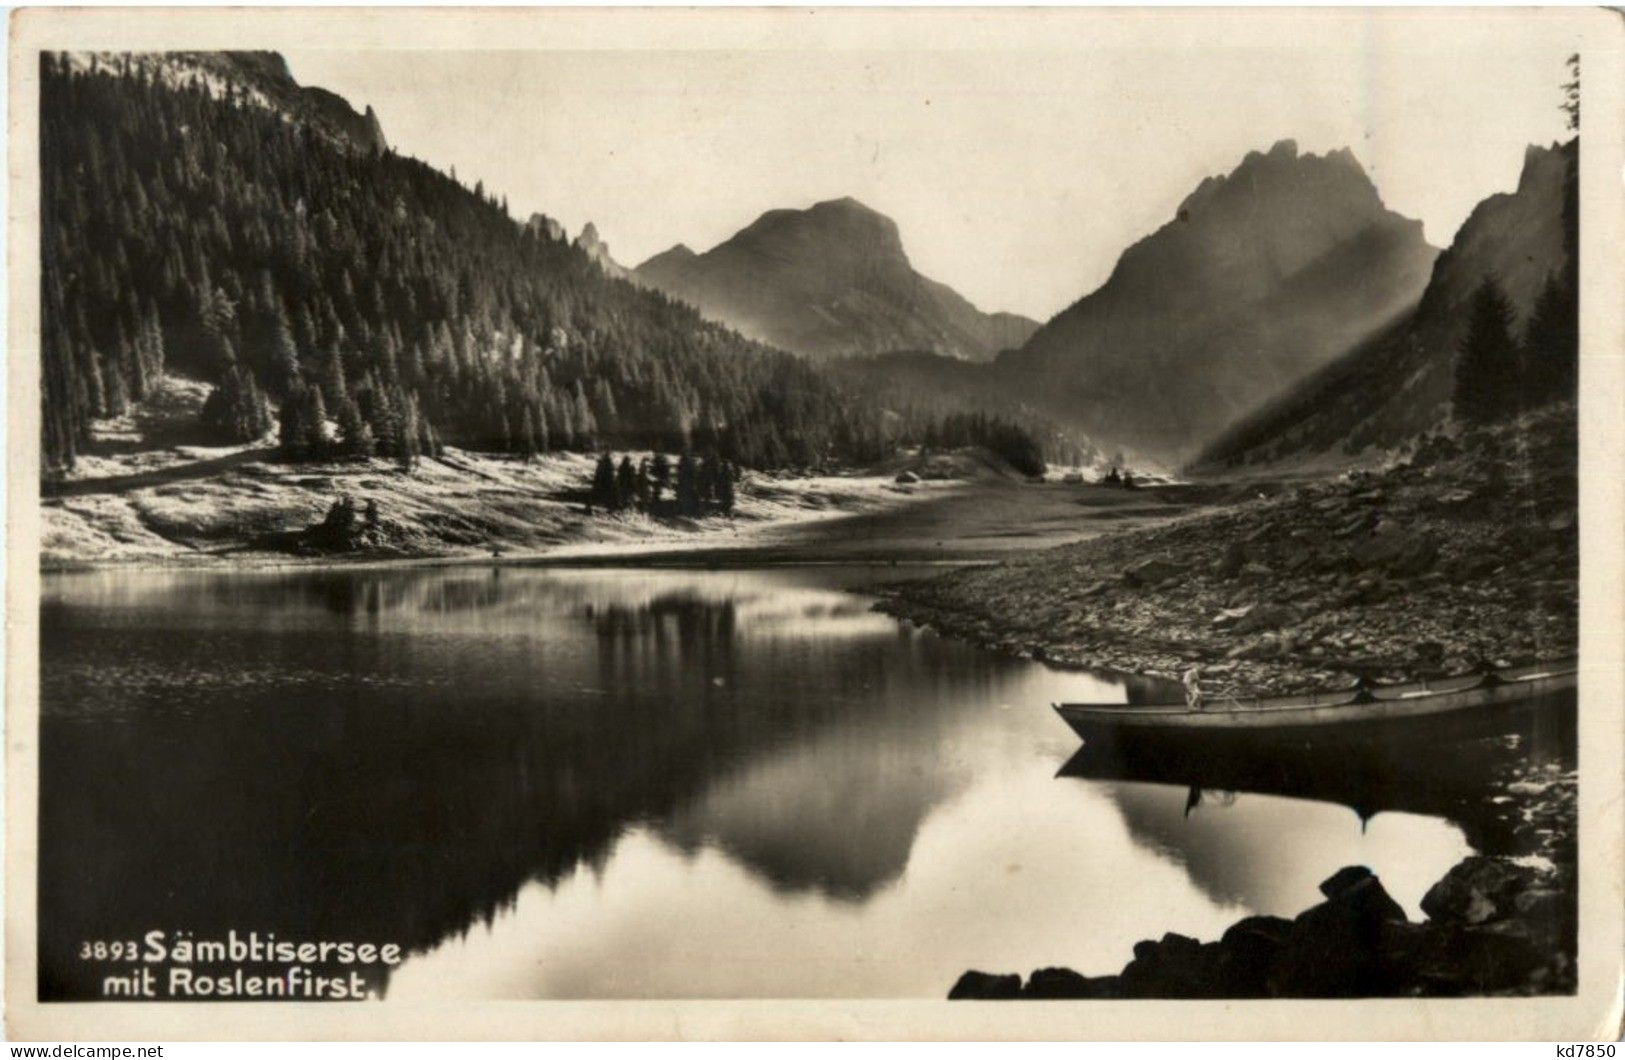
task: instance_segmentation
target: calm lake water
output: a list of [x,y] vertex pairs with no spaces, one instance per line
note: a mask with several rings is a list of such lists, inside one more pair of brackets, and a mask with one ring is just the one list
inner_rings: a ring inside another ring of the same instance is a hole
[[928,571],[814,567],[718,571],[479,568],[244,573],[118,572],[48,576],[42,601],[41,996],[92,997],[97,973],[74,953],[84,939],[258,931],[285,938],[395,941],[410,957],[374,986],[392,1002],[420,997],[941,997],[965,968],[1016,972],[1061,963],[1093,975],[1119,970],[1136,940],[1175,931],[1210,939],[1247,913],[1294,914],[1317,900],[1316,884],[1344,864],[1367,863],[1414,917],[1424,890],[1469,850],[1469,828],[1427,800],[1364,807],[1243,790],[1195,791],[1179,774],[1074,760],[1079,742],[1048,707],[1056,699],[1124,698],[1123,686],[954,643],[872,611],[864,586]]

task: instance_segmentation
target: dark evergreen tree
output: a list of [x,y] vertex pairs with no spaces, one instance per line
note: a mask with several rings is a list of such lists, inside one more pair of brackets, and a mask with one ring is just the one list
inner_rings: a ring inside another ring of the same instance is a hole
[[1563,400],[1575,400],[1577,396],[1579,340],[1577,292],[1569,285],[1550,275],[1536,302],[1527,325],[1520,366],[1523,378],[1521,393],[1531,405]]
[[650,472],[649,460],[645,459],[639,463],[634,484],[634,502],[638,509],[646,511],[651,510],[654,497]]
[[1454,395],[1454,412],[1462,422],[1475,425],[1492,422],[1515,411],[1519,405],[1520,351],[1511,333],[1516,314],[1496,279],[1488,276],[1476,290],[1470,305],[1467,334],[1458,353],[1455,370]]
[[299,417],[302,434],[299,451],[306,459],[324,459],[330,455],[330,437],[328,429],[326,405],[321,389],[315,385],[302,389],[303,407]]
[[671,473],[671,467],[670,462],[664,453],[656,452],[652,458],[650,471],[651,483],[651,498],[653,503],[657,504],[661,501],[663,492],[669,488]]
[[410,472],[416,469],[425,446],[423,440],[425,428],[429,431],[429,446],[434,455],[439,455],[439,446],[434,440],[432,430],[421,417],[416,396],[397,393],[395,401],[399,412],[400,424],[398,432],[398,441],[394,455],[402,471]]
[[626,509],[632,507],[636,498],[636,474],[629,455],[624,455],[616,471],[614,506],[619,509]]
[[338,421],[339,435],[338,440],[339,452],[347,456],[362,458],[372,457],[375,451],[375,441],[371,427],[363,416],[355,399],[347,396],[340,407]]
[[718,477],[717,458],[713,455],[700,458],[696,470],[696,499],[698,506],[702,509],[715,501],[717,496],[717,483]]
[[295,388],[285,397],[279,413],[279,446],[281,454],[285,459],[295,460],[301,459],[306,455],[304,448],[308,438],[308,430],[304,422],[304,415],[307,405],[302,388]]
[[735,504],[735,478],[734,469],[725,462],[716,481],[716,501],[720,511],[726,514],[732,514]]
[[675,500],[678,513],[689,517],[699,513],[699,501],[695,463],[692,455],[686,452],[679,457],[676,472]]
[[533,461],[540,451],[536,435],[535,424],[531,408],[527,405],[523,410],[521,420],[519,443],[519,448],[523,459],[527,464]]
[[218,441],[228,444],[250,442],[261,438],[271,427],[273,421],[268,400],[246,369],[238,368],[227,374],[208,396],[200,412],[201,422]]
[[595,468],[590,495],[593,503],[606,508],[613,507],[615,498],[615,466],[609,452],[601,454]]

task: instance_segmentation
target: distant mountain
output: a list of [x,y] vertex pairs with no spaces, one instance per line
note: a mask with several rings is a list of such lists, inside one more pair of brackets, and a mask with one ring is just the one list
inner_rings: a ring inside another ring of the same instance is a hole
[[895,222],[852,198],[821,202],[806,210],[771,210],[719,246],[700,254],[680,244],[647,260],[634,271],[638,280],[697,306],[703,313],[757,339],[816,358],[883,353],[896,350],[924,350],[966,360],[986,361],[1002,349],[1022,344],[1038,325],[1029,319],[1010,313],[984,313],[948,287],[921,275],[910,265]]
[[1169,222],[1125,251],[1105,284],[1044,324],[1023,347],[998,357],[1004,384],[1090,432],[1167,463],[1187,456],[1229,424],[1415,306],[1438,251],[1424,240],[1421,224],[1389,211],[1359,163],[1348,150],[1302,155],[1290,139],[1246,156],[1233,173],[1205,180],[1185,199]]
[[1548,277],[1561,278],[1575,264],[1577,139],[1566,144],[1528,148],[1516,190],[1487,198],[1476,207],[1437,262],[1417,309],[1307,378],[1214,440],[1193,464],[1198,468],[1217,469],[1284,459],[1340,459],[1372,446],[1389,447],[1440,424],[1449,416],[1454,360],[1466,332],[1468,300],[1487,276],[1496,278],[1519,317],[1517,328],[1525,324]]

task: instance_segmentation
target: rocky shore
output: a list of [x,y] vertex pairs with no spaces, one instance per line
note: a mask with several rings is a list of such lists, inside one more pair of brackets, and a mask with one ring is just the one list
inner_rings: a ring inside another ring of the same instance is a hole
[[[1197,663],[1209,696],[1323,688],[1361,677],[1395,680],[1571,655],[1578,649],[1577,429],[1572,407],[1555,409],[1495,431],[1427,438],[1384,470],[1352,473],[1159,526],[1106,536],[999,564],[896,587],[880,605],[897,616],[1000,649],[1058,663],[1172,678]],[[1294,917],[1250,915],[1207,943],[1174,932],[1135,944],[1132,959],[1116,974],[1087,976],[1065,967],[1040,968],[1027,976],[968,971],[953,985],[949,998],[1209,998],[1516,995],[1572,992],[1575,986],[1576,914],[1575,776],[1572,765],[1524,759],[1511,772],[1484,777],[1485,791],[1462,804],[1460,824],[1479,850],[1434,884],[1421,903],[1424,920],[1412,922],[1366,866],[1346,866],[1321,884],[1323,900]]]
[[1459,437],[1431,436],[1385,470],[1357,472],[1153,527],[1105,536],[894,588],[878,606],[899,617],[999,649],[1064,664],[1172,678],[1199,663],[1209,695],[1275,692],[1347,684],[1352,673],[1382,680],[1465,672],[1484,666],[1573,655],[1578,637],[1577,431],[1573,406],[1552,409],[1509,426]]
[[967,971],[951,988],[949,1000],[1213,998],[1333,998],[1391,996],[1523,995],[1572,992],[1575,986],[1575,907],[1573,883],[1564,870],[1545,861],[1471,856],[1458,864],[1426,894],[1421,905],[1427,919],[1413,923],[1370,871],[1362,866],[1345,867],[1319,885],[1325,899],[1292,919],[1251,915],[1230,926],[1218,940],[1206,943],[1174,933],[1135,944],[1131,961],[1116,975],[1089,977],[1063,967],[1040,968],[1028,976]]

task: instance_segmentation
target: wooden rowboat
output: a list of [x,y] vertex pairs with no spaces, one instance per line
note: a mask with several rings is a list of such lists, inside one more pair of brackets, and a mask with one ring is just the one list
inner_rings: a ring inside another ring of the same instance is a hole
[[1431,723],[1492,714],[1508,708],[1526,708],[1573,698],[1577,685],[1577,663],[1573,658],[1437,680],[1378,686],[1361,686],[1308,694],[1254,698],[1212,697],[1196,710],[1182,702],[1144,705],[1113,703],[1061,703],[1054,706],[1064,721],[1085,740],[1140,733],[1338,735],[1357,730],[1385,730],[1401,722]]

